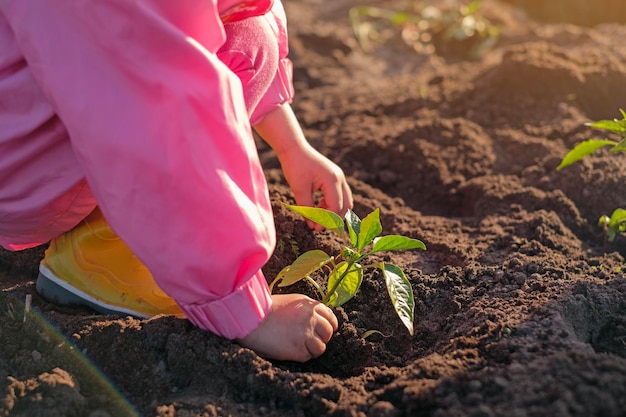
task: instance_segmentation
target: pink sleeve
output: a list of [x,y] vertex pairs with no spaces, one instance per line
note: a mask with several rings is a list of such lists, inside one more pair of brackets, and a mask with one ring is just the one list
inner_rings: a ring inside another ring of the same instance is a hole
[[285,12],[282,4],[280,0],[275,0],[272,9],[265,17],[269,19],[275,30],[278,42],[278,51],[279,55],[278,68],[275,76],[267,91],[261,99],[255,111],[251,117],[251,123],[253,126],[262,120],[265,115],[286,102],[291,102],[294,96],[292,63],[288,57],[288,43],[287,22]]
[[285,13],[279,0],[275,0],[272,9],[263,16],[254,17],[228,23],[224,25],[227,38],[225,43],[218,52],[218,56],[241,80],[250,121],[253,126],[262,120],[266,114],[287,102],[291,102],[294,95],[292,80],[292,62],[287,58],[288,52],[288,42]]
[[0,12],[6,16],[29,66],[69,133],[74,151],[100,207],[112,227],[152,272],[159,285],[176,300],[194,324],[229,338],[240,338],[254,330],[271,308],[271,299],[261,269],[271,254],[275,243],[273,218],[266,185],[247,118],[240,82],[216,57],[215,53],[225,39],[215,3],[192,0],[122,0],[67,2],[53,2],[42,0],[21,0],[0,3]]

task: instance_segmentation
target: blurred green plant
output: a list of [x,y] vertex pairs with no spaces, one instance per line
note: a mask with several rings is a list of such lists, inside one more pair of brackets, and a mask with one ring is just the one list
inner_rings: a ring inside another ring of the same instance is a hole
[[[383,275],[390,299],[397,314],[411,335],[413,335],[414,305],[414,297],[411,285],[401,268],[391,263],[383,262],[361,265],[371,254],[394,250],[426,249],[424,243],[419,240],[399,235],[378,236],[383,232],[380,220],[380,210],[376,209],[361,220],[353,211],[348,210],[344,219],[330,211],[320,208],[290,205],[286,205],[287,208],[341,236],[345,243],[338,255],[332,256],[318,249],[308,251],[299,256],[292,264],[287,266],[280,271],[269,287],[272,292],[276,284],[280,287],[290,286],[304,279],[311,283],[319,293],[324,304],[330,307],[340,306],[355,296],[363,281],[363,270],[377,267]],[[312,278],[312,274],[319,272],[326,277],[325,289]]]
[[292,253],[296,256],[298,256],[300,252],[298,244],[293,235],[289,233],[285,233],[277,242],[276,246],[276,250],[281,253],[285,251],[287,246],[289,247]]
[[[586,140],[578,144],[568,152],[556,169],[559,170],[581,160],[602,148],[606,147],[610,147],[610,153],[626,152],[626,112],[620,108],[622,119],[603,120],[587,123],[584,125],[594,128],[607,131],[617,135],[622,139],[614,140],[606,138],[594,138]],[[604,229],[607,239],[611,242],[620,234],[626,231],[626,210],[622,208],[617,208],[610,216],[602,215],[597,223]]]
[[477,58],[486,51],[494,47],[500,35],[500,28],[479,14],[481,0],[475,0],[466,5],[462,5],[452,8],[441,8],[431,5],[426,5],[422,2],[411,2],[410,6],[405,10],[400,11],[371,6],[358,6],[351,8],[349,14],[352,27],[361,48],[366,52],[370,52],[374,43],[383,44],[396,37],[399,33],[403,41],[418,53],[434,53],[439,45],[448,43],[470,41],[471,46],[463,51],[468,58]]
[[598,222],[599,224],[604,230],[608,241],[611,242],[616,238],[618,234],[624,233],[626,230],[626,210],[621,208],[617,208],[610,217],[606,215],[601,216]]

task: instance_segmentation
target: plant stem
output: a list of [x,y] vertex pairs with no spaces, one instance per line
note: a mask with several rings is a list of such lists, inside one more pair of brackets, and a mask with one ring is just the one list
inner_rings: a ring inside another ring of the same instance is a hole
[[309,276],[307,275],[305,278],[314,286],[319,293],[323,300],[324,299],[326,298],[326,295],[320,285],[314,280]]
[[355,260],[349,260],[346,268],[340,277],[332,288],[328,289],[326,296],[322,299],[322,303],[326,304],[329,300],[331,296],[335,293],[337,289],[350,271],[352,267],[357,261]]
[[269,287],[270,294],[271,293],[273,293],[273,290],[276,283],[283,277],[277,276],[271,283]]

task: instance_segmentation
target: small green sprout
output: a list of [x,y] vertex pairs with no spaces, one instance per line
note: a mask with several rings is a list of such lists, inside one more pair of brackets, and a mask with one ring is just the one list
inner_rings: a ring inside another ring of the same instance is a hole
[[601,216],[598,222],[600,226],[604,229],[608,241],[611,242],[615,239],[617,235],[622,233],[626,231],[626,210],[621,208],[617,208],[610,217],[606,215]]
[[[330,307],[341,306],[355,295],[362,283],[364,269],[379,268],[384,278],[390,299],[397,314],[411,335],[413,335],[414,305],[414,298],[411,285],[401,268],[391,263],[381,262],[363,265],[362,261],[372,254],[391,250],[426,249],[424,243],[419,240],[397,235],[380,236],[382,229],[380,218],[380,210],[376,209],[361,220],[353,211],[349,210],[343,219],[333,212],[320,208],[290,205],[285,205],[291,210],[331,231],[338,233],[347,243],[336,256],[331,256],[318,249],[308,251],[299,256],[292,264],[287,266],[280,271],[270,286],[271,291],[276,284],[280,287],[286,287],[304,279],[311,283],[319,293],[324,304]],[[318,272],[322,273],[326,272],[327,282],[324,288],[310,276]]]
[[371,329],[373,330],[368,330],[364,332],[361,336],[361,339],[365,340],[369,337],[376,334],[382,336],[380,337],[387,338],[391,336],[392,335],[386,335],[381,332],[377,330]]
[[284,252],[288,244],[289,247],[295,256],[298,256],[300,251],[297,241],[294,239],[293,235],[289,233],[285,233],[282,238],[277,241],[276,248],[277,252]]
[[[610,146],[610,152],[626,152],[626,111],[619,109],[623,119],[601,120],[585,124],[585,125],[617,134],[621,139],[616,141],[608,138],[594,138],[581,142],[568,152],[556,169],[559,170],[581,160],[587,156],[592,154],[601,148]],[[626,231],[626,210],[621,208],[617,208],[610,217],[606,215],[601,216],[598,222],[600,226],[604,229],[608,241],[611,242],[615,239],[617,235]]]

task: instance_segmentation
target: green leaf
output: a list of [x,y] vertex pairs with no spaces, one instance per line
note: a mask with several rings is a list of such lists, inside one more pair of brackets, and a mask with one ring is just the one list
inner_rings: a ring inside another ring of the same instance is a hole
[[352,248],[347,246],[343,246],[340,252],[340,253],[343,258],[349,260],[349,259],[353,259],[356,261],[360,256],[361,255]]
[[374,243],[373,248],[371,253],[383,251],[396,250],[421,249],[426,250],[426,246],[422,241],[403,236],[397,235],[387,235],[374,239]]
[[352,210],[348,210],[345,216],[345,220],[348,227],[349,234],[352,246],[356,248],[358,244],[358,237],[361,227],[361,220]]
[[[327,305],[331,307],[336,307],[342,305],[353,297],[360,287],[363,279],[363,271],[359,264],[353,264],[351,268],[346,272],[349,264],[346,262],[340,262],[332,272],[329,277],[328,284],[329,291],[337,285],[338,285],[334,293],[335,294],[328,294],[328,301]],[[342,278],[341,282],[338,281]]]
[[617,145],[617,142],[611,140],[605,139],[590,139],[576,145],[573,149],[568,152],[568,153],[556,169],[560,170],[565,167],[584,158],[586,156],[591,154],[600,148],[606,146],[613,146]]
[[374,238],[378,236],[382,231],[382,226],[380,220],[380,210],[381,209],[377,208],[369,214],[362,220],[359,234],[358,235],[358,245],[357,247],[359,251],[372,242]]
[[626,209],[618,208],[616,209],[615,209],[610,218],[609,226],[612,226],[617,225],[621,223],[626,222]]
[[607,235],[607,239],[611,242],[615,239],[617,235],[625,231],[626,231],[626,210],[621,208],[617,208],[612,214],[608,222],[605,219],[605,223],[607,227],[606,233]]
[[601,120],[585,124],[588,126],[616,133],[623,136],[626,131],[626,119],[624,120]]
[[380,268],[384,276],[387,288],[391,301],[396,312],[403,323],[408,330],[411,336],[414,334],[413,322],[414,318],[414,298],[412,288],[403,271],[395,265],[386,263],[381,263]]
[[344,227],[344,223],[340,216],[333,212],[322,208],[302,206],[284,204],[286,207],[308,219],[328,229],[343,233]]
[[402,12],[396,12],[392,14],[391,19],[390,19],[392,24],[399,26],[403,25],[411,20],[411,18],[410,14]]
[[318,270],[332,260],[331,257],[321,250],[312,250],[302,254],[289,266],[283,269],[280,273],[282,276],[282,280],[278,285],[282,287],[288,286],[293,284],[304,278],[314,272]]
[[480,7],[481,1],[471,1],[467,6],[467,15],[471,15],[477,13]]
[[624,139],[622,140],[609,151],[613,152],[622,152],[626,151],[626,139]]
[[371,329],[372,330],[368,330],[361,335],[361,338],[364,340],[371,336],[375,334],[377,334],[383,337],[383,338],[387,338],[391,336],[392,335],[386,335],[382,333],[383,332],[377,330]]

